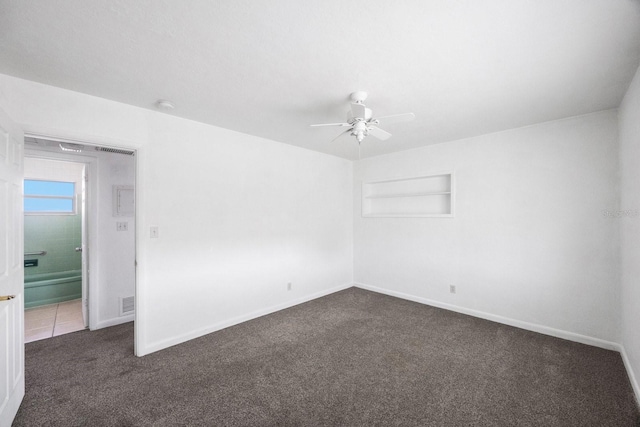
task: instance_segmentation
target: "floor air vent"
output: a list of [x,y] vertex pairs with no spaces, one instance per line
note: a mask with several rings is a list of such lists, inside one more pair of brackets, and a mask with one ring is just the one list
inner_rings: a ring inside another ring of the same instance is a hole
[[134,313],[135,309],[135,299],[134,295],[129,297],[121,297],[120,300],[120,316],[122,316]]
[[96,151],[100,151],[112,153],[128,155],[135,155],[135,151],[119,149],[104,147],[95,147]]

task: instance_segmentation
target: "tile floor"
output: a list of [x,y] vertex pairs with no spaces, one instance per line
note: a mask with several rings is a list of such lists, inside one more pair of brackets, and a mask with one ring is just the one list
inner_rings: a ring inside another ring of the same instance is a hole
[[25,341],[26,343],[85,329],[82,313],[81,299],[77,299],[57,304],[48,305],[25,309]]

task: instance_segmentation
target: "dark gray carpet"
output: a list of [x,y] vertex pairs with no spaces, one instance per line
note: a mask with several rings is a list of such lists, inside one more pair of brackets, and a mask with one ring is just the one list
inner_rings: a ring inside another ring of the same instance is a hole
[[142,358],[133,357],[133,328],[131,323],[93,332],[83,331],[26,345],[26,395],[15,422],[15,426],[167,426],[196,425],[289,426],[299,425],[464,426],[640,426],[640,415],[619,353],[570,342],[399,299],[353,288],[236,326]]

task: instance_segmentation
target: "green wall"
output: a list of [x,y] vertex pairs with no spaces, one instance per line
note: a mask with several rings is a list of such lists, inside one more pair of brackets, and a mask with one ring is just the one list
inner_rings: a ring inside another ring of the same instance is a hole
[[64,301],[81,297],[81,281],[76,280],[64,284],[60,283],[47,286],[33,286],[39,281],[54,278],[59,279],[61,272],[69,272],[69,276],[77,276],[81,269],[81,253],[74,250],[81,245],[81,215],[24,215],[24,253],[44,251],[48,253],[43,256],[25,256],[25,260],[38,259],[38,267],[25,267],[25,307],[30,307]]
[[25,215],[24,226],[24,253],[46,250],[48,255],[42,256],[26,256],[25,259],[39,259],[39,267],[30,267],[25,269],[25,276],[30,275],[81,269],[81,253],[75,252],[75,248],[81,245],[81,215]]

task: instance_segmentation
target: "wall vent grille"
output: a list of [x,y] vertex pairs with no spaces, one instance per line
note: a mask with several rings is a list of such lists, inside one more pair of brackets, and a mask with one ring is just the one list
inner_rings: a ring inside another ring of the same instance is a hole
[[119,149],[104,147],[95,147],[96,151],[100,151],[112,153],[128,155],[134,156],[135,155],[135,151]]
[[120,300],[120,316],[128,315],[134,313],[135,309],[135,299],[134,295],[129,297],[121,297]]

